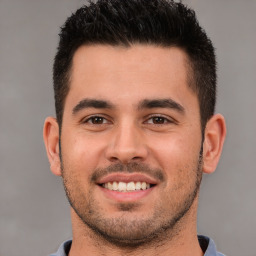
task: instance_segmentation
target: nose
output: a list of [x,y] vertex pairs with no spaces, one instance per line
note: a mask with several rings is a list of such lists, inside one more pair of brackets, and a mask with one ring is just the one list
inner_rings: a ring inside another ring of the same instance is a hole
[[110,142],[106,150],[106,158],[111,162],[128,163],[134,161],[143,161],[147,158],[148,152],[147,147],[142,132],[139,127],[133,125],[124,124],[115,128],[111,137]]

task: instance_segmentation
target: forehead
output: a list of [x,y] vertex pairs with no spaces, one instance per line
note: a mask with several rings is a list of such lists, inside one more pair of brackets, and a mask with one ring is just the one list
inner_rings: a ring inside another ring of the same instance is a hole
[[[162,47],[151,45],[146,45],[138,44],[129,47],[102,45],[87,45],[79,47],[73,56],[72,67],[72,78],[74,79],[78,77],[81,78],[84,72],[88,73],[91,72],[95,73],[100,72],[104,72],[103,75],[108,75],[110,70],[112,75],[119,73],[128,74],[137,70],[139,72],[143,75],[145,73],[158,74],[159,79],[163,75],[168,75],[174,76],[182,73],[186,78],[188,60],[187,55],[182,49],[175,47]],[[97,77],[90,76],[90,78],[95,78]]]
[[102,45],[82,46],[76,51],[73,58],[70,81],[70,90],[67,98],[79,100],[79,98],[86,97],[107,98],[113,101],[119,99],[133,101],[140,100],[143,98],[163,98],[168,96],[177,98],[181,100],[184,95],[190,93],[194,94],[188,86],[188,59],[186,54],[183,50],[176,47],[162,47],[150,45],[143,45],[139,44],[128,47]]

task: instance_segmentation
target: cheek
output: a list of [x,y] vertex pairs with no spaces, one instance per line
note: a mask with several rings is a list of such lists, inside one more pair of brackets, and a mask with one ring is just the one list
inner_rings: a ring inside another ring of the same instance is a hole
[[178,164],[187,162],[189,159],[198,148],[198,146],[194,143],[189,141],[186,137],[179,136],[175,136],[171,137],[171,136],[168,138],[164,138],[156,140],[154,140],[154,142],[150,148],[150,150],[152,154],[157,160],[159,162],[165,166],[171,164],[172,167],[173,165],[174,164]]
[[80,171],[80,175],[88,175],[89,172],[97,167],[101,157],[103,148],[102,142],[95,140],[95,138],[90,138],[90,136],[86,136],[78,133],[75,134],[70,131],[69,136],[64,135],[62,136],[63,140],[61,141],[62,153],[62,157],[64,168],[72,169],[72,171],[79,173]]
[[173,184],[178,184],[183,180],[187,180],[190,176],[194,176],[197,169],[201,144],[200,136],[196,137],[186,136],[174,136],[174,135],[167,138],[159,139],[154,141],[152,145],[151,150],[154,161],[156,164],[160,165],[160,168],[165,171],[166,175],[168,178],[168,182],[171,182]]

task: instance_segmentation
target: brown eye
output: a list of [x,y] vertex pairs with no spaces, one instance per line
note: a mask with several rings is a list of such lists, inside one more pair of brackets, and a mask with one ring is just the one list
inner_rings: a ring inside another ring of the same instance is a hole
[[91,117],[87,119],[82,123],[94,125],[99,125],[108,123],[107,119],[103,117],[99,116],[91,116]]
[[103,118],[99,116],[95,116],[97,117],[92,117],[92,123],[95,124],[102,124],[104,122],[104,118]]
[[155,116],[157,117],[152,117],[152,122],[155,124],[162,124],[166,123],[167,119],[166,121],[166,118],[162,117]]
[[104,118],[102,117],[91,117],[91,119],[90,119],[92,124],[103,124],[104,122]]
[[161,115],[155,115],[150,117],[144,122],[151,125],[166,125],[171,124],[176,122],[170,117],[166,117]]

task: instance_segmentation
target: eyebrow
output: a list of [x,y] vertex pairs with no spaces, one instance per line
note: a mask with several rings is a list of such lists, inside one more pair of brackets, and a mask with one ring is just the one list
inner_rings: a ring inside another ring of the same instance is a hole
[[173,109],[183,114],[185,113],[185,110],[183,106],[177,102],[170,98],[165,98],[167,99],[154,99],[150,100],[146,99],[141,102],[138,107],[138,109],[144,109],[161,108],[166,108]]
[[[146,99],[141,101],[138,106],[138,110],[146,109],[159,108],[167,108],[176,110],[184,115],[185,111],[185,110],[183,106],[175,101],[169,98],[167,99]],[[73,114],[74,115],[80,111],[87,108],[104,109],[114,109],[114,105],[109,102],[104,100],[92,99],[91,99],[86,98],[82,100],[73,108],[72,112]]]
[[72,112],[73,114],[74,115],[80,111],[87,108],[105,109],[112,109],[115,107],[112,104],[104,100],[90,99],[86,98],[82,100],[73,108]]

